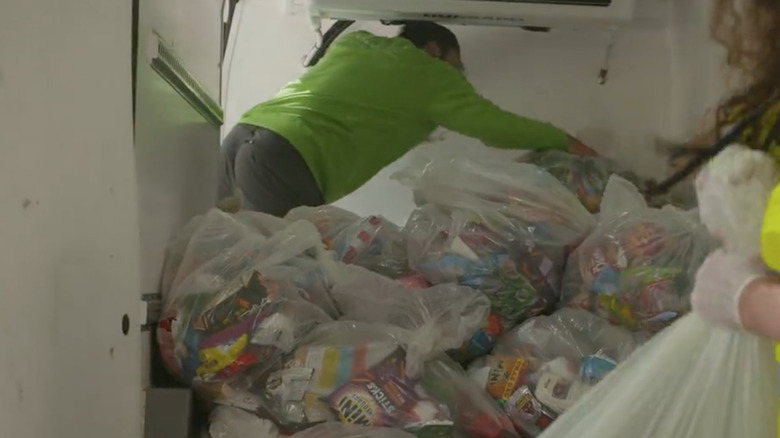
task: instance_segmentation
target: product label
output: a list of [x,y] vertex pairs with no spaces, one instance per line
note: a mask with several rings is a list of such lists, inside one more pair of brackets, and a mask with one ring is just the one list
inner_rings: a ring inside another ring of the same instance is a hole
[[195,328],[200,331],[211,332],[218,331],[233,325],[245,317],[259,313],[272,299],[261,275],[256,272],[251,274],[245,284],[239,285],[237,289],[228,292],[224,294],[218,294],[214,297],[214,301],[207,306],[205,311],[193,321]]
[[405,351],[398,349],[376,366],[356,377],[333,393],[327,400],[342,422],[373,427],[392,427],[405,428],[430,422],[449,420],[444,413],[423,394],[419,392],[416,383],[408,379],[405,373]]
[[488,359],[487,365],[490,366],[490,372],[488,376],[487,391],[494,399],[505,402],[524,382],[526,378],[525,374],[528,368],[528,362],[521,358],[496,356]]
[[512,395],[504,406],[505,410],[512,421],[517,428],[533,436],[536,436],[549,426],[557,416],[543,406],[534,396],[528,387],[522,386]]

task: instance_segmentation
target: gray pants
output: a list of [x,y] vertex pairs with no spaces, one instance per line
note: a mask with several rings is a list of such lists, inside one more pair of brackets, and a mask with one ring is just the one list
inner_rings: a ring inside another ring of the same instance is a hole
[[280,135],[266,129],[244,124],[238,124],[229,132],[222,145],[218,193],[219,200],[234,196],[241,196],[243,209],[262,212],[282,217],[290,210],[299,206],[318,206],[324,204],[324,199],[316,181],[304,160],[292,145]]

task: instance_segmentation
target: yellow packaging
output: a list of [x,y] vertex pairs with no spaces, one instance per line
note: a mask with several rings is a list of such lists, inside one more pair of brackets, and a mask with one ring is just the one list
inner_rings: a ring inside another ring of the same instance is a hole
[[761,235],[761,254],[764,261],[769,268],[776,271],[780,271],[780,185],[778,185],[773,190],[768,200],[762,224]]

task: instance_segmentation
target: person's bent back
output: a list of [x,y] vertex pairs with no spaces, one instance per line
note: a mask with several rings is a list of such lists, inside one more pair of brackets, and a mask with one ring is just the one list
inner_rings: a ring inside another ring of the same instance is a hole
[[387,38],[360,31],[349,34],[336,41],[317,65],[309,69],[300,79],[285,86],[276,97],[249,110],[224,144],[223,169],[219,197],[231,196],[237,188],[243,194],[246,208],[282,215],[295,206],[331,203],[357,189],[382,169],[422,142],[439,126],[479,139],[489,146],[510,149],[568,149],[572,140],[562,131],[547,124],[524,118],[503,110],[479,95],[463,75],[458,42],[452,31],[433,23],[414,23],[407,25],[399,37]]

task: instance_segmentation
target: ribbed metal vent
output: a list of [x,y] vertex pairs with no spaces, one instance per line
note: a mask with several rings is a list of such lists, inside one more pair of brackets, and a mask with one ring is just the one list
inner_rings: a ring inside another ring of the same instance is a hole
[[613,0],[472,0],[475,1],[506,2],[507,3],[525,3],[548,4],[564,5],[585,6],[597,6],[606,7],[610,6]]
[[521,24],[525,22],[525,20],[521,18],[498,17],[482,16],[472,16],[456,14],[430,13],[422,13],[422,17],[428,20],[435,21],[471,21],[485,23],[491,22],[500,23],[506,23]]
[[207,93],[202,85],[192,76],[159,35],[155,34],[156,42],[156,54],[151,60],[151,67],[164,79],[197,111],[210,123],[218,128],[223,122],[223,112],[219,104]]

